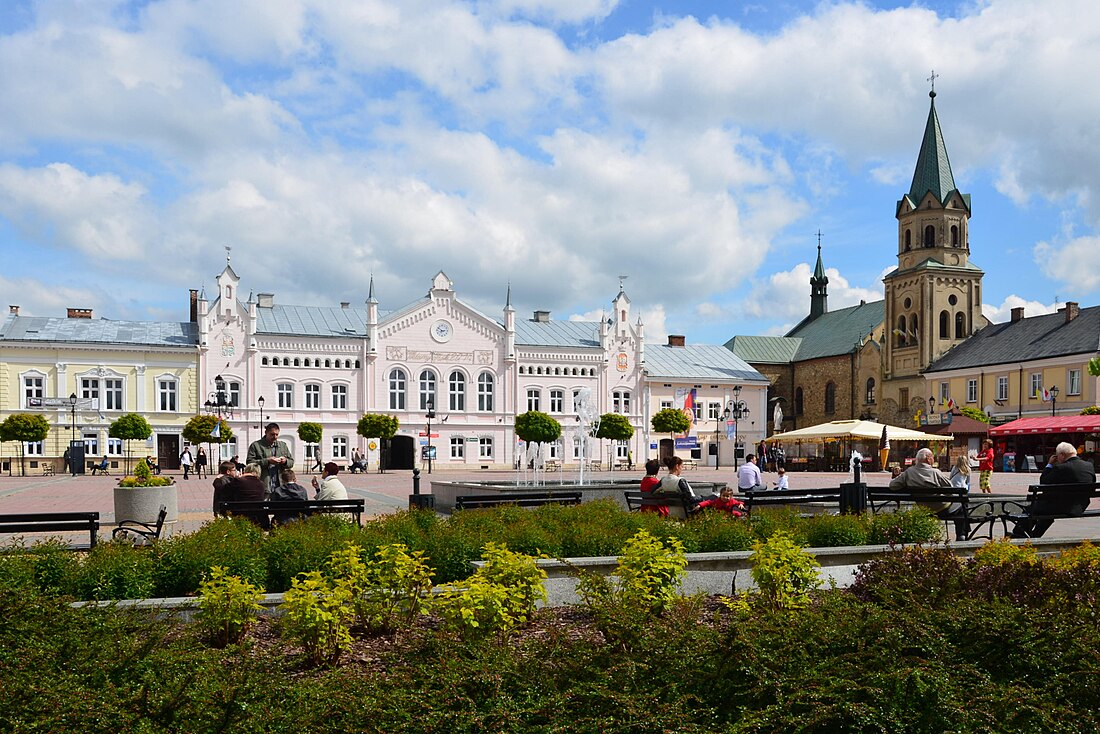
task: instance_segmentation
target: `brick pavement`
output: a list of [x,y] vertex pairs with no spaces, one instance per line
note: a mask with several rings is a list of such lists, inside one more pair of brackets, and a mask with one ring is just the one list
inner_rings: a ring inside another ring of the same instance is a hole
[[[0,514],[28,512],[98,511],[105,529],[114,524],[112,491],[119,477],[109,476],[0,476]],[[385,474],[351,474],[343,472],[340,476],[352,497],[365,499],[367,516],[391,513],[407,506],[407,499],[412,490],[412,473],[408,471],[390,471]],[[177,480],[180,521],[172,532],[191,532],[211,517],[212,490],[209,478],[182,480],[182,474],[171,473]],[[1060,538],[1100,538],[1100,519],[1057,521],[1047,535]],[[430,475],[422,475],[422,491],[429,492],[431,480],[511,479],[516,475],[512,471],[457,471],[443,470]],[[992,490],[997,494],[1026,494],[1027,485],[1038,482],[1038,474],[1014,474],[994,473]],[[795,472],[788,475],[791,488],[837,486],[846,476],[835,473]],[[715,470],[704,468],[685,472],[685,478],[712,481],[716,478],[733,481],[732,469]],[[876,472],[863,476],[869,486],[885,486],[890,478],[887,473]],[[596,476],[622,478],[623,472],[597,472]],[[776,481],[776,474],[765,472],[765,480],[770,485]],[[307,486],[312,475],[300,475],[300,483]],[[565,472],[566,482],[576,475]],[[640,480],[642,472],[633,472]]]

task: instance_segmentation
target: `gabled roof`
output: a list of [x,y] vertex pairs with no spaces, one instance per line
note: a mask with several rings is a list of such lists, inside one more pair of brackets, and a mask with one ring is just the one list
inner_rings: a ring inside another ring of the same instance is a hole
[[798,338],[771,336],[738,335],[726,342],[725,347],[749,364],[788,364],[793,361],[802,340]]
[[974,333],[971,337],[957,345],[929,366],[924,372],[937,372],[1003,364],[1016,364],[1027,361],[1079,354],[1096,354],[1100,349],[1100,305],[1081,309],[1078,316],[1067,324],[1064,310],[1055,313],[1021,319],[1017,321],[990,325]]
[[768,383],[767,378],[754,369],[742,359],[724,347],[716,345],[689,345],[684,347],[646,344],[645,371],[651,378],[663,378],[681,380],[733,380],[739,382],[753,382]]
[[788,333],[785,337],[795,337],[801,340],[793,361],[803,361],[811,359],[848,354],[859,348],[861,339],[866,337],[882,324],[884,317],[884,299],[825,313],[811,320],[807,318]]
[[366,308],[354,308],[282,305],[276,305],[269,307],[257,307],[257,333],[308,336],[337,336],[364,337],[367,312]]
[[543,322],[528,320],[522,320],[515,323],[515,341],[517,345],[530,346],[555,346],[559,347],[600,348],[599,336],[600,322],[578,321],[557,321],[551,320]]
[[190,322],[164,322],[118,321],[106,319],[94,319],[11,316],[0,329],[0,341],[56,342],[189,347],[198,344],[197,325]]
[[931,103],[921,147],[909,193],[909,198],[917,203],[930,191],[940,203],[945,202],[948,195],[956,188],[947,152],[934,103],[935,91],[930,93]]

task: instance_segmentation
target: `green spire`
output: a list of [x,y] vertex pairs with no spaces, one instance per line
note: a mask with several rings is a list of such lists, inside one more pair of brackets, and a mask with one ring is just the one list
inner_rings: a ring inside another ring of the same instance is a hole
[[825,270],[823,265],[820,242],[817,248],[818,249],[817,258],[813,278],[819,281],[823,280],[827,282]]
[[939,202],[943,202],[948,194],[956,188],[934,103],[936,92],[930,92],[931,103],[925,131],[909,194],[915,206],[927,192],[931,191]]

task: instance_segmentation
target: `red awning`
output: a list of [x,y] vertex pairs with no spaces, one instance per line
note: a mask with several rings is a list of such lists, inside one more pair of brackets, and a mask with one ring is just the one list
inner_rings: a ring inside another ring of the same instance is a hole
[[1100,414],[1077,416],[1033,417],[1019,419],[990,429],[989,434],[993,436],[1026,435],[1033,434],[1063,434],[1100,433]]

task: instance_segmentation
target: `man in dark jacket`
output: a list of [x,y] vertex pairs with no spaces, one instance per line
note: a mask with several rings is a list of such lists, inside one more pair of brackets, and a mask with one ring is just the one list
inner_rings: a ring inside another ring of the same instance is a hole
[[[1041,485],[1092,484],[1096,482],[1095,469],[1092,463],[1082,460],[1077,454],[1075,447],[1065,441],[1057,445],[1055,454],[1041,474],[1040,481]],[[1081,513],[1088,507],[1091,497],[1090,491],[1052,490],[1045,491],[1043,496],[1036,500],[1030,510],[1032,514],[1072,515]],[[1012,538],[1040,538],[1053,523],[1053,519],[1047,518],[1029,519],[1021,520],[1013,529]]]

